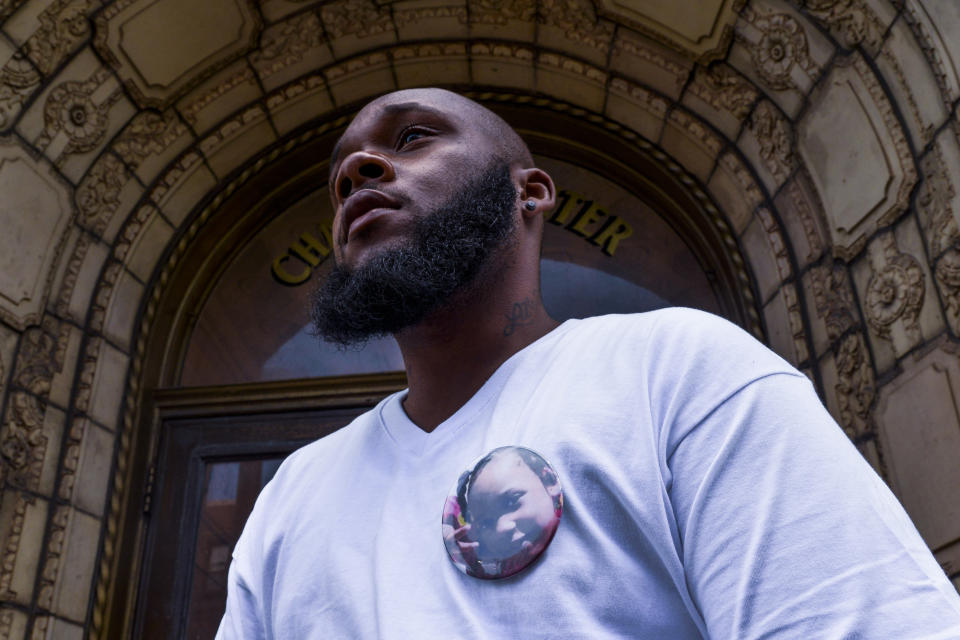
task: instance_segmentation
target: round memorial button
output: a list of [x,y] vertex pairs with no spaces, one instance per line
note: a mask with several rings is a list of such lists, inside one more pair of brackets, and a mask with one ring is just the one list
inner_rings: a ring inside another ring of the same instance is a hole
[[504,578],[516,574],[534,562],[551,542],[560,521],[563,505],[563,495],[557,473],[542,456],[525,447],[507,446],[491,451],[462,473],[445,501],[441,529],[446,549],[455,566],[470,576],[486,579]]

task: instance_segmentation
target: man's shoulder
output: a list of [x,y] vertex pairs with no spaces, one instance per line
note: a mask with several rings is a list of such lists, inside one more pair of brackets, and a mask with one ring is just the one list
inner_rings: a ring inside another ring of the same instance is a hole
[[683,307],[667,307],[646,312],[631,314],[612,314],[587,318],[579,321],[573,333],[582,337],[597,337],[608,335],[633,342],[643,342],[649,348],[662,348],[672,343],[684,345],[691,351],[715,351],[725,345],[751,349],[767,350],[757,339],[732,322],[715,314],[696,309]]
[[610,361],[628,362],[630,367],[642,370],[651,382],[677,388],[723,388],[742,385],[768,375],[779,373],[802,375],[790,364],[755,337],[734,323],[711,313],[690,308],[670,307],[643,313],[600,316],[583,320],[576,328],[576,339],[588,349],[602,349]]

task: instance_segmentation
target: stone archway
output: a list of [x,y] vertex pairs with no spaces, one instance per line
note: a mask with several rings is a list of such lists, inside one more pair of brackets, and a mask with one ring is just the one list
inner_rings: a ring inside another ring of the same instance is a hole
[[[691,189],[728,233],[731,256],[741,256],[770,345],[815,380],[831,411],[868,459],[889,478],[949,573],[958,572],[960,511],[949,506],[959,475],[949,467],[960,448],[960,417],[955,412],[956,335],[960,327],[960,281],[957,277],[958,197],[952,178],[960,166],[956,105],[960,90],[960,16],[936,2],[853,0],[714,2],[712,27],[700,32],[678,30],[677,16],[630,14],[607,2],[440,1],[433,3],[316,2],[216,0],[184,26],[172,19],[168,3],[130,0],[104,3],[37,0],[3,5],[0,83],[0,188],[11,195],[1,218],[27,240],[3,246],[14,257],[0,286],[0,367],[3,389],[0,602],[0,637],[56,635],[80,625],[97,635],[102,629],[119,506],[130,477],[126,464],[138,388],[137,351],[149,330],[154,291],[163,284],[164,266],[194,239],[191,227],[227,185],[308,133],[319,119],[333,124],[367,98],[395,88],[435,83],[488,96],[517,95],[554,104],[632,137]],[[176,38],[202,40],[211,19],[220,27],[208,49],[178,52]],[[930,421],[917,429],[905,421],[925,410]],[[934,470],[917,472],[926,456]]]

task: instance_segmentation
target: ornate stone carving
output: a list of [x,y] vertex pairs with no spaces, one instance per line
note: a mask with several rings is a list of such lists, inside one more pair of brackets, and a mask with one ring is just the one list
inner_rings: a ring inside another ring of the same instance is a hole
[[607,75],[604,71],[596,67],[581,62],[570,57],[552,53],[541,53],[538,58],[538,61],[541,65],[558,69],[582,76],[599,83],[605,83]]
[[771,14],[760,12],[748,7],[741,14],[741,18],[758,30],[759,38],[750,38],[738,32],[737,39],[744,43],[748,50],[757,73],[768,86],[775,90],[799,89],[795,75],[798,69],[812,80],[819,73],[819,68],[810,55],[805,31],[799,22],[789,14]]
[[840,422],[849,437],[854,438],[862,434],[874,430],[870,409],[876,396],[875,380],[862,334],[857,332],[844,337],[834,352],[838,378],[835,389],[840,415]]
[[923,174],[923,181],[919,189],[916,204],[918,216],[926,237],[931,257],[935,259],[954,244],[960,234],[954,217],[952,204],[956,193],[949,174],[948,166],[939,147],[934,145],[933,150],[927,154],[921,163],[921,170]]
[[25,43],[24,50],[43,75],[50,75],[90,34],[90,24],[88,16],[101,4],[95,0],[55,0],[40,13],[37,19],[41,26]]
[[878,239],[883,245],[884,266],[874,271],[867,285],[864,308],[865,314],[868,322],[878,336],[891,340],[890,329],[893,323],[900,320],[911,339],[916,341],[921,339],[918,320],[925,293],[924,273],[919,263],[913,256],[899,252],[894,234],[888,231]]
[[3,460],[0,470],[0,480],[35,492],[38,486],[47,443],[47,439],[42,430],[46,398],[49,392],[51,378],[63,367],[68,331],[66,326],[47,316],[41,326],[28,328],[23,334],[12,385],[15,389],[10,395],[6,418],[0,433],[0,456]]
[[937,83],[944,105],[950,110],[954,99],[960,91],[960,78],[955,67],[954,61],[956,54],[951,55],[951,48],[957,51],[955,43],[941,37],[937,25],[940,12],[946,13],[950,10],[935,3],[904,2],[902,8],[904,19],[910,27],[928,61]]
[[[282,107],[285,103],[298,100],[306,94],[326,88],[326,83],[322,74],[317,73],[306,76],[284,85],[267,96],[265,102],[269,110],[275,111]],[[465,53],[465,44],[462,52]]]
[[242,66],[226,77],[213,87],[197,96],[188,96],[188,103],[180,108],[180,112],[187,121],[193,125],[197,125],[200,112],[235,88],[243,84],[255,82],[254,73],[248,66]]
[[955,237],[954,241],[948,250],[937,259],[934,272],[937,284],[943,296],[946,307],[947,319],[951,328],[956,333],[960,332],[960,237]]
[[394,28],[390,12],[390,7],[386,5],[380,5],[372,0],[340,0],[324,4],[321,9],[321,16],[328,35],[331,39],[337,39],[346,36],[354,36],[358,38],[363,38],[388,31]]
[[150,111],[145,111],[138,114],[117,138],[111,147],[131,170],[135,170],[143,160],[152,155],[159,155],[168,148],[171,143],[187,132],[187,128],[171,110],[162,114]]
[[468,16],[471,23],[506,25],[510,20],[531,21],[536,17],[536,4],[525,0],[468,0]]
[[419,22],[425,20],[441,18],[455,18],[464,25],[467,21],[467,10],[465,6],[447,6],[429,6],[409,8],[400,8],[394,9],[394,22],[399,27]]
[[44,118],[45,128],[35,144],[41,149],[46,149],[57,135],[62,132],[67,137],[67,143],[57,156],[57,164],[61,165],[69,154],[84,153],[92,150],[103,141],[107,129],[109,109],[123,96],[120,87],[116,89],[98,103],[94,101],[93,95],[110,77],[109,71],[102,67],[84,82],[68,81],[57,85],[47,97],[44,107]]
[[[88,341],[86,348],[81,358],[77,380],[77,387],[74,399],[74,406],[77,411],[86,414],[89,408],[94,378],[96,373],[97,362],[102,342],[102,338],[95,338]],[[112,283],[107,287],[102,286],[96,291],[101,300],[95,300],[95,304],[99,304],[101,317],[99,323],[102,327],[103,310],[112,287]]]
[[765,167],[774,178],[777,184],[781,184],[793,170],[795,162],[792,132],[788,121],[770,101],[762,101],[755,110],[751,119],[750,125],[760,145],[760,155]]
[[538,20],[544,24],[553,26],[563,31],[565,37],[572,42],[584,44],[605,54],[609,51],[614,31],[613,23],[598,20],[592,4],[586,0],[542,0],[539,4],[539,11]]
[[60,505],[55,508],[48,532],[48,537],[37,593],[37,599],[39,606],[48,610],[52,608],[55,585],[59,572],[59,568],[70,512],[70,506]]
[[848,281],[846,271],[843,266],[835,264],[831,266],[818,265],[811,269],[810,274],[816,312],[825,325],[827,337],[832,343],[858,325],[856,306]]
[[471,56],[484,56],[512,58],[526,62],[530,62],[534,59],[535,53],[533,49],[520,45],[514,45],[503,43],[496,43],[480,42],[471,44],[470,51]]
[[301,61],[305,53],[325,42],[323,28],[317,15],[311,12],[307,12],[274,26],[264,32],[260,48],[251,55],[251,61],[261,77],[266,78],[291,65]]
[[130,179],[121,161],[113,154],[105,153],[97,161],[77,187],[75,198],[81,224],[99,233],[103,231],[120,204],[119,196],[123,187]]
[[[818,213],[822,210],[822,204],[813,189],[801,187],[801,180],[806,184],[810,184],[809,175],[805,167],[801,166],[794,178],[784,189],[781,196],[787,199],[787,215],[794,217],[801,225],[803,236],[807,243],[808,250],[806,256],[799,256],[802,263],[807,263],[819,257],[826,247],[821,233],[819,220],[822,216]],[[795,250],[800,250],[799,245],[795,243]]]
[[0,130],[10,127],[13,123],[27,97],[35,91],[40,85],[41,76],[29,60],[17,51],[0,71]]
[[701,68],[696,75],[695,80],[689,87],[689,91],[718,110],[730,112],[738,120],[743,120],[748,114],[758,94],[753,84],[727,65],[717,65],[709,70]]
[[66,441],[64,447],[63,461],[60,467],[61,475],[57,494],[60,499],[68,502],[72,499],[83,438],[86,429],[87,421],[82,418],[75,418],[68,429]]
[[451,43],[428,43],[411,46],[401,46],[391,49],[391,55],[394,60],[402,60],[434,57],[455,56],[465,56],[467,49],[465,43],[457,42]]
[[614,77],[610,83],[610,90],[630,97],[632,101],[639,105],[645,110],[654,115],[661,120],[665,117],[669,103],[659,95],[652,92],[643,87],[619,78]]
[[642,40],[617,36],[613,44],[614,54],[623,53],[651,63],[678,78],[685,78],[689,71],[688,67],[664,55],[652,47],[644,44]]
[[180,158],[169,167],[158,181],[150,193],[150,198],[153,202],[162,203],[165,197],[168,193],[184,176],[184,174],[190,173],[193,167],[203,159],[201,155],[195,151],[191,150],[182,155]]
[[89,234],[84,233],[79,236],[73,252],[71,256],[61,282],[60,290],[57,296],[55,306],[56,314],[62,318],[70,318],[78,322],[80,318],[71,317],[70,306],[71,299],[75,285],[91,242],[91,238]]
[[[12,599],[15,594],[10,591],[14,571],[16,566],[17,554],[25,520],[27,507],[35,503],[37,499],[24,493],[6,489],[9,493],[3,498],[15,500],[15,505],[12,511],[12,517],[9,523],[9,529],[5,532],[7,536],[3,539],[3,547],[0,551],[0,590],[0,600]],[[9,632],[5,633],[0,625],[0,638],[6,640],[9,636]],[[0,470],[0,480],[4,474]]]
[[853,48],[862,43],[872,48],[878,47],[885,30],[884,26],[875,13],[861,0],[807,0],[805,7],[808,14],[821,21],[837,35],[843,45],[848,48]]
[[921,163],[924,179],[919,190],[916,205],[918,217],[925,236],[934,270],[935,280],[945,303],[948,321],[954,332],[960,332],[960,234],[953,210],[953,202],[956,195],[948,167],[938,146],[934,146]]

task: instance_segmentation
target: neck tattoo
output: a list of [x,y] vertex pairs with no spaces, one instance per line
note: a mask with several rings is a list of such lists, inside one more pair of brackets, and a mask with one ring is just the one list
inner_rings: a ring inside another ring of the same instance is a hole
[[519,328],[530,325],[534,322],[535,307],[533,299],[527,298],[513,304],[510,313],[506,314],[507,322],[502,334],[506,337],[511,335]]

